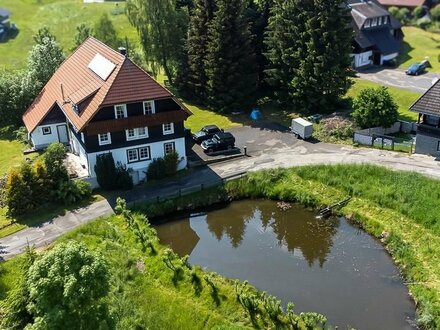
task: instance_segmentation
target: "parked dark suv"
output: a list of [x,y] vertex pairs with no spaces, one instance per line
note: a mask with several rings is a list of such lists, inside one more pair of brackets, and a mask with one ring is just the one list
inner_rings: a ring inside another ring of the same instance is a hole
[[228,150],[234,148],[235,144],[235,140],[234,136],[230,133],[226,132],[220,132],[213,135],[212,139],[210,139],[206,140],[201,143],[201,147],[202,147],[204,151],[210,153],[214,151]]
[[200,143],[208,139],[210,139],[217,133],[222,132],[222,130],[215,125],[209,125],[205,126],[198,132],[192,135],[193,139],[196,143]]

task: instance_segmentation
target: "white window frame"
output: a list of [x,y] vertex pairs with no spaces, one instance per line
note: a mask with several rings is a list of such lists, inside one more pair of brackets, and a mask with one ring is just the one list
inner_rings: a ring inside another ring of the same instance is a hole
[[[131,163],[138,162],[139,160],[139,153],[137,148],[133,148],[135,149],[127,149],[126,153],[127,157],[127,163]],[[134,159],[130,159],[130,154],[131,152],[135,152],[136,158]]]
[[[126,104],[117,104],[119,105],[114,105],[115,119],[120,119],[127,118],[127,108]],[[123,107],[123,117],[119,118],[118,117],[118,107]]]
[[[127,129],[126,132],[126,140],[128,141],[140,139],[147,138],[149,137],[148,127],[140,127],[142,128]],[[144,134],[140,134],[140,129],[145,129],[145,133]],[[134,135],[132,136],[129,135],[130,130],[133,130]]]
[[365,29],[366,28],[369,28],[371,23],[370,20],[371,19],[367,19],[364,24]]
[[[143,104],[143,111],[144,115],[148,115],[155,114],[155,104],[154,100],[150,101],[144,101]],[[149,104],[149,105],[151,109],[151,113],[146,113],[145,105],[148,104]]]
[[[170,122],[172,123],[168,123],[162,124],[163,128],[163,135],[167,135],[175,133],[174,132],[174,123]],[[167,129],[167,128],[169,124],[169,129]]]
[[[142,147],[138,148],[139,161],[140,160],[147,160],[151,159],[150,147],[148,146],[144,146],[146,147]],[[146,149],[148,154],[148,157],[142,157],[141,154],[141,150],[143,150]]]
[[371,26],[374,27],[378,25],[377,18],[378,17],[375,17],[371,19]]
[[379,26],[382,25],[382,17],[378,17],[378,24]]
[[384,16],[383,18],[383,22],[384,26],[386,24],[388,24],[388,16]]
[[[164,155],[166,155],[172,152],[175,152],[176,151],[175,146],[175,142],[167,142],[165,143],[164,144]],[[172,149],[167,152],[167,145],[171,145],[172,147]]]
[[42,128],[42,134],[45,135],[51,135],[52,133],[51,131],[51,127],[49,126],[45,126],[43,127]]
[[[104,145],[108,145],[111,144],[111,135],[108,131],[108,133],[98,134],[98,142],[100,146]],[[103,137],[106,136],[106,140],[102,141],[101,137]]]

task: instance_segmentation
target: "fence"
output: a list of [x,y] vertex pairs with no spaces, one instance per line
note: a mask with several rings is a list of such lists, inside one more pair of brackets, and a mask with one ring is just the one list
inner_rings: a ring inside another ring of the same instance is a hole
[[223,185],[227,181],[240,178],[246,176],[248,172],[241,172],[222,178],[217,181],[213,181],[205,183],[199,184],[184,188],[180,188],[171,193],[153,196],[146,197],[127,202],[128,207],[134,207],[138,204],[141,204],[151,202],[155,202],[157,203],[166,201],[172,199],[177,198],[194,193],[202,191],[206,189]]
[[411,153],[413,152],[413,141],[399,141],[396,137],[387,135],[389,134],[393,134],[401,132],[406,133],[410,133],[416,131],[418,125],[414,123],[402,121],[398,121],[388,128],[376,127],[360,130],[354,133],[353,138],[353,142],[362,145],[378,148],[397,151],[401,151]]

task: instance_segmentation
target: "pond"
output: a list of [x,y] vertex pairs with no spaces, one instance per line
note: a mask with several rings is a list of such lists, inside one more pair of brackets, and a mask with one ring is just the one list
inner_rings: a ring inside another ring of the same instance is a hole
[[333,217],[325,219],[317,219],[314,213],[294,203],[289,210],[283,211],[278,208],[276,202],[264,200],[245,200],[231,203],[224,208],[194,215],[188,218],[163,224],[156,227],[161,244],[169,245],[181,256],[188,254],[190,263],[201,266],[224,276],[248,281],[257,288],[281,299],[285,305],[289,300],[294,303],[296,312],[314,311],[326,315],[329,324],[344,329],[350,326],[360,329],[414,329],[411,325],[415,317],[415,307],[393,261],[378,241],[350,223],[344,218]]

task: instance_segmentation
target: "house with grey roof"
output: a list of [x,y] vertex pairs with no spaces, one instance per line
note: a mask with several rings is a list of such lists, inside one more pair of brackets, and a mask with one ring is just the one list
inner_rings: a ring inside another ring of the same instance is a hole
[[371,65],[383,65],[399,56],[403,35],[400,22],[396,19],[384,8],[376,0],[348,0],[347,4],[351,10],[352,22],[352,26],[354,31],[353,50],[352,56],[353,60],[352,64],[354,68],[359,68]]
[[438,157],[440,156],[440,80],[435,83],[410,107],[410,111],[418,113],[418,125],[416,139],[416,146],[415,151],[416,153],[432,155]]

